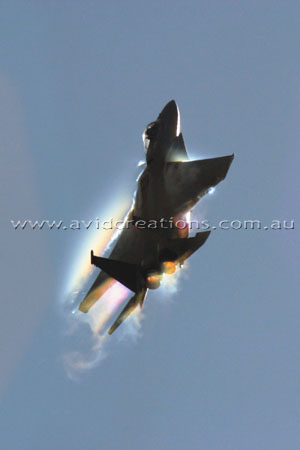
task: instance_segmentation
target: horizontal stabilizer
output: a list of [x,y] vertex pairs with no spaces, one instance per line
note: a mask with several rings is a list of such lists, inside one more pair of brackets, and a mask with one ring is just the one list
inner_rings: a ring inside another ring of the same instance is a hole
[[132,297],[129,301],[116,320],[108,331],[108,334],[112,334],[121,324],[136,308],[139,304],[141,308],[147,291],[146,289],[142,289],[142,290]]
[[177,255],[176,260],[179,264],[183,264],[185,260],[189,257],[205,243],[209,235],[210,235],[210,231],[201,232],[197,233],[194,237],[188,238],[184,238],[170,239],[168,242],[168,249],[173,252]]
[[91,263],[98,267],[108,274],[108,275],[121,283],[128,288],[134,292],[137,292],[138,288],[139,271],[139,267],[138,265],[115,260],[101,257],[94,256],[93,251],[91,251]]
[[225,178],[234,157],[234,154],[229,156],[207,159],[191,161],[175,162],[168,162],[165,166],[165,185],[168,195],[172,202],[173,211],[178,212],[191,209],[199,200],[203,196],[207,193],[210,187],[214,187]]

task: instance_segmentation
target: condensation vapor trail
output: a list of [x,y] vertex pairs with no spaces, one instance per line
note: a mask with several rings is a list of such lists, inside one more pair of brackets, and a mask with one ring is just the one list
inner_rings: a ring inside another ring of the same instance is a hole
[[[71,348],[74,348],[74,342],[77,342],[77,349],[66,351],[62,357],[67,376],[74,380],[78,380],[82,374],[97,366],[107,354],[109,348],[115,340],[107,335],[107,331],[112,322],[113,316],[119,312],[126,299],[133,293],[117,281],[110,287],[96,304],[90,310],[86,315],[78,310],[78,304],[84,295],[83,286],[90,285],[93,268],[90,263],[90,249],[94,250],[96,254],[102,255],[116,237],[112,230],[98,230],[82,244],[82,248],[75,260],[74,265],[69,276],[62,305],[65,312],[65,316],[68,326],[65,334],[72,340]],[[118,340],[130,338],[137,339],[141,325],[142,314],[139,306],[122,325],[118,333]],[[178,281],[184,270],[177,270],[175,274],[163,276],[161,293],[163,294],[160,298],[164,301],[169,300],[172,294],[176,293],[178,289]],[[122,207],[123,202],[109,212],[105,217],[112,217],[116,220],[121,220],[124,215]],[[184,218],[189,222],[190,216]]]
[[[97,366],[106,355],[108,350],[108,345],[112,341],[106,333],[111,320],[130,293],[128,289],[116,281],[113,285],[87,314],[78,311],[77,305],[83,294],[83,286],[90,284],[93,268],[90,263],[90,250],[94,248],[95,254],[102,255],[119,233],[113,233],[113,230],[98,230],[81,244],[81,249],[75,258],[73,267],[70,272],[61,304],[64,314],[64,321],[68,324],[64,334],[71,340],[71,349],[77,341],[77,350],[67,350],[62,357],[63,363],[68,377],[77,381],[83,373]],[[124,324],[118,337],[125,338],[129,336],[134,338],[138,336],[138,332],[140,328],[141,313],[139,307]],[[110,210],[105,216],[112,217],[116,220],[121,220],[124,216],[124,200]],[[85,337],[79,341],[78,337],[83,335]]]

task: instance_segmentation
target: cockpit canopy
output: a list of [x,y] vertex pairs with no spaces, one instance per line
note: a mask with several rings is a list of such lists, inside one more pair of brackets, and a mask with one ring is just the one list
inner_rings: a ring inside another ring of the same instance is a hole
[[150,143],[150,141],[154,140],[158,137],[159,131],[159,123],[156,121],[154,121],[147,125],[147,126],[143,134],[143,139],[145,150],[146,151],[147,151]]

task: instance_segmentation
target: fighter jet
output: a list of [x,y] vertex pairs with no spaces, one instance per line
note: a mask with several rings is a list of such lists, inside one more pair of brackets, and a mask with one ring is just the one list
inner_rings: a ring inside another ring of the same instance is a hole
[[171,274],[181,267],[188,258],[205,243],[211,231],[198,232],[194,237],[189,237],[189,226],[185,216],[193,207],[209,190],[225,178],[235,155],[199,160],[189,160],[180,128],[180,114],[176,103],[173,99],[164,108],[155,121],[147,126],[143,134],[143,139],[146,155],[146,166],[138,179],[135,200],[128,214],[122,231],[109,257],[95,256],[91,250],[91,263],[102,270],[79,306],[79,310],[86,313],[112,285],[116,280],[131,290],[134,294],[107,333],[112,334],[116,329],[138,306],[142,307],[148,290],[158,288],[164,273]]

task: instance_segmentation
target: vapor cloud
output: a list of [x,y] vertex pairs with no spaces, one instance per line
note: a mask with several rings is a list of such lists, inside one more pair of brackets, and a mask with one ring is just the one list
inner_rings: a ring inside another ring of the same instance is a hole
[[[70,341],[70,348],[63,353],[62,360],[67,376],[74,381],[79,381],[82,375],[100,364],[107,355],[116,341],[115,337],[109,336],[107,331],[112,322],[113,318],[125,304],[131,294],[129,290],[117,281],[103,296],[89,312],[85,314],[77,310],[77,300],[69,299],[65,304],[65,315],[67,326],[65,334],[66,338]],[[140,334],[142,314],[138,308],[123,324],[118,334],[120,340],[129,339],[136,340]],[[81,292],[74,292],[73,297],[82,297]]]

